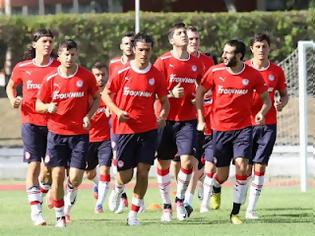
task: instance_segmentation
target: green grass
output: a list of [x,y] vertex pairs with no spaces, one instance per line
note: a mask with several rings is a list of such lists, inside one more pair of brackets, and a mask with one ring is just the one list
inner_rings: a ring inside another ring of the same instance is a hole
[[[127,211],[119,215],[109,212],[106,205],[105,213],[97,215],[93,212],[95,202],[89,190],[81,190],[78,199],[77,204],[73,210],[72,215],[73,222],[64,229],[56,229],[54,226],[55,220],[54,215],[54,211],[44,207],[44,214],[48,222],[48,227],[38,227],[32,226],[29,215],[30,211],[24,191],[0,191],[0,236],[13,235],[33,236],[42,235],[71,235],[80,236],[109,235],[113,236],[120,235],[126,236],[131,235],[147,235],[151,236],[176,235],[194,235],[199,236],[208,235],[219,236],[224,235],[243,236],[248,235],[255,236],[260,235],[277,236],[288,235],[301,236],[314,235],[314,220],[313,216],[314,198],[314,189],[309,190],[307,193],[301,193],[297,187],[266,187],[263,191],[259,204],[259,214],[261,218],[256,221],[248,221],[242,225],[231,225],[228,218],[232,203],[232,188],[225,187],[223,191],[222,205],[220,210],[212,211],[205,215],[199,213],[199,200],[195,198],[194,207],[195,210],[187,222],[180,222],[175,219],[169,224],[163,224],[159,222],[161,212],[156,210],[147,210],[139,216],[142,223],[141,227],[130,227],[126,226]],[[157,189],[150,189],[145,199],[145,203],[146,207],[153,203],[160,203],[159,193]],[[242,207],[241,216],[243,216],[246,205]],[[130,190],[128,190],[128,196],[130,196]]]

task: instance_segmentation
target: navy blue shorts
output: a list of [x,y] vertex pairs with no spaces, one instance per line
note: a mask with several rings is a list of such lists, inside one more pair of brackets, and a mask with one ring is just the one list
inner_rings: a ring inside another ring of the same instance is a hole
[[24,148],[24,154],[23,161],[28,163],[33,162],[40,162],[45,159],[44,158],[46,154],[47,142],[47,137],[48,131],[47,126],[39,126],[32,124],[23,124],[22,127],[22,137]]
[[213,136],[211,135],[206,135],[205,137],[205,141],[203,146],[204,152],[205,160],[212,163],[215,163],[214,157],[213,146]]
[[182,121],[178,122],[174,121],[167,121],[165,126],[163,130],[162,138],[159,146],[157,155],[158,159],[163,160],[172,160],[177,153],[179,156],[186,155],[195,155],[196,138],[196,130],[197,120],[192,120],[190,121]]
[[252,153],[252,127],[248,127],[240,130],[228,131],[213,131],[213,147],[214,157],[215,163],[217,167],[226,167],[230,165],[232,159],[238,157],[242,157],[250,160]]
[[250,158],[249,162],[250,164],[257,163],[263,164],[267,165],[268,163],[273,150],[274,145],[276,141],[277,131],[277,127],[274,123],[274,125],[268,125],[254,126],[253,129],[253,149],[252,158]]
[[147,164],[152,165],[154,164],[156,148],[157,146],[157,138],[158,140],[157,130],[153,130],[146,132],[142,133],[130,134],[123,134],[115,135],[117,141],[116,145],[117,157],[117,170],[120,171],[135,168],[139,163],[143,163]]
[[111,145],[111,141],[109,140],[105,140],[107,141],[95,142],[90,142],[89,145],[87,154],[86,159],[86,170],[90,170],[95,169],[97,165],[110,167],[111,165],[113,155]]
[[86,166],[86,157],[88,149],[89,143],[89,138],[88,134],[78,135],[61,135],[50,132],[48,132],[47,153],[45,159],[45,164],[50,167],[71,167],[83,170],[85,170]]

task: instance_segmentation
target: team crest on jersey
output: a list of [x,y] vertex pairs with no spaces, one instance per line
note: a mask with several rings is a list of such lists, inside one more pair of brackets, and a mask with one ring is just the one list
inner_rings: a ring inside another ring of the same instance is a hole
[[76,83],[76,85],[79,89],[80,88],[83,86],[83,81],[82,80],[78,80]]
[[25,159],[28,160],[31,158],[31,153],[27,152],[25,152]]
[[192,71],[195,72],[197,71],[197,66],[195,65],[192,66]]
[[274,75],[272,74],[271,73],[268,77],[269,81],[274,81],[275,79]]
[[122,168],[124,166],[124,162],[122,160],[118,160],[117,165],[118,167]]
[[249,80],[247,79],[243,79],[242,82],[243,85],[246,86],[249,84]]
[[148,79],[150,80],[148,81],[151,86],[153,86],[155,83],[155,79],[154,78],[150,78],[152,79]]
[[46,162],[44,163],[49,163],[50,159],[50,156],[47,154],[45,157],[44,161]]

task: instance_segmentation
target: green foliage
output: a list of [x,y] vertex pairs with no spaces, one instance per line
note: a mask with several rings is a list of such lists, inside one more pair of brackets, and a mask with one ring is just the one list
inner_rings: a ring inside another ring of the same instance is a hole
[[[273,12],[229,13],[155,13],[145,12],[141,14],[141,30],[150,33],[154,37],[156,44],[154,51],[153,59],[171,48],[167,39],[167,30],[176,22],[183,21],[189,25],[197,25],[201,31],[202,49],[204,51],[219,55],[225,41],[232,38],[237,38],[243,40],[247,45],[250,38],[254,33],[263,31],[268,32],[271,36],[273,41],[271,59],[278,61],[282,60],[293,51],[296,47],[298,40],[308,40],[314,38],[315,9],[311,9],[307,11]],[[48,16],[10,17],[0,16],[0,39],[1,43],[0,62],[3,62],[6,46],[12,46],[13,50],[14,60],[13,64],[20,60],[26,46],[31,40],[31,32],[41,27],[51,28],[57,35],[56,39],[57,43],[61,41],[65,38],[72,38],[78,41],[80,48],[80,63],[85,66],[90,67],[96,60],[107,61],[120,53],[119,49],[120,39],[123,33],[134,29],[134,13],[123,13],[121,14],[65,14]]]

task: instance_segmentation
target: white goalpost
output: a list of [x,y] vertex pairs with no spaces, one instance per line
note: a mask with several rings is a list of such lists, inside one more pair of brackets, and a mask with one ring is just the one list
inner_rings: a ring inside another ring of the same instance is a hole
[[284,112],[280,112],[278,115],[278,126],[279,130],[275,150],[276,152],[291,153],[295,153],[299,156],[300,168],[300,187],[302,192],[306,192],[307,188],[307,175],[308,158],[314,151],[314,125],[309,125],[314,122],[315,116],[315,44],[313,41],[298,41],[298,48],[279,64],[285,71],[286,75],[290,100]]

